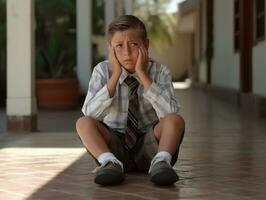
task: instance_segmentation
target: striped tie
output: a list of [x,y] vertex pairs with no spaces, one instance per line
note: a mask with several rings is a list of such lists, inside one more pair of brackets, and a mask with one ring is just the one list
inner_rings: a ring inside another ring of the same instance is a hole
[[125,83],[128,85],[129,93],[129,100],[128,111],[127,128],[125,138],[125,145],[128,150],[132,149],[134,146],[137,140],[139,133],[138,125],[139,109],[138,97],[137,93],[137,89],[139,85],[138,81],[134,78],[132,77],[128,77],[125,79]]

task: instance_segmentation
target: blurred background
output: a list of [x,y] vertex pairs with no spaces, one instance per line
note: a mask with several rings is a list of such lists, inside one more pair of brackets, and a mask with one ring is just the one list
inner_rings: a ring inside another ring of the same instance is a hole
[[37,116],[38,110],[61,110],[79,110],[84,100],[93,67],[107,56],[105,33],[106,28],[109,22],[116,17],[123,14],[134,14],[145,22],[151,44],[150,51],[150,56],[168,66],[172,72],[172,76],[176,89],[186,89],[192,86],[204,88],[220,98],[224,99],[242,108],[253,112],[261,117],[265,117],[266,106],[265,99],[266,93],[265,84],[266,65],[265,56],[266,49],[265,34],[265,0],[242,1],[238,0],[227,1],[211,0],[54,0],[28,0],[24,1],[14,0],[0,0],[0,125],[2,130],[7,129],[11,131],[20,130],[37,130]]
[[[0,199],[15,200],[52,199],[60,200],[75,199],[209,199],[265,199],[266,173],[265,151],[266,141],[266,61],[265,18],[266,0],[0,0]],[[95,166],[94,159],[88,155],[76,134],[75,123],[78,117],[82,116],[81,109],[87,90],[92,70],[97,63],[107,58],[105,34],[107,26],[112,19],[123,14],[133,14],[142,19],[147,28],[150,41],[150,56],[169,67],[171,71],[176,95],[181,105],[180,113],[186,122],[185,137],[180,149],[178,161],[174,167],[181,179],[173,186],[161,188],[151,185],[144,174],[128,174],[126,183],[115,187],[99,187],[92,181],[94,176],[91,172]]]

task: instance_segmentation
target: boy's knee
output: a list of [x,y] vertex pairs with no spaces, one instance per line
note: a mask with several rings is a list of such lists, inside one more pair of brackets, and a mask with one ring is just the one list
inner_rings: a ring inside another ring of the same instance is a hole
[[185,126],[185,122],[182,116],[179,115],[175,113],[169,113],[171,114],[167,114],[164,118],[164,120],[168,121],[169,122],[183,127]]
[[92,128],[92,127],[97,125],[97,121],[93,118],[89,116],[83,116],[85,117],[80,117],[76,122],[76,128],[79,133],[79,130],[87,129],[87,130]]

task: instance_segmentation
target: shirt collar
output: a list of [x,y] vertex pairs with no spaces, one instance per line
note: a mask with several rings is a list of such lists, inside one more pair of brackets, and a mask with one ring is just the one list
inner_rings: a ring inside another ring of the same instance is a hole
[[119,82],[121,85],[128,76],[131,77],[133,77],[137,79],[139,83],[140,81],[140,80],[136,72],[132,73],[130,73],[123,68],[122,67],[122,72],[119,79]]

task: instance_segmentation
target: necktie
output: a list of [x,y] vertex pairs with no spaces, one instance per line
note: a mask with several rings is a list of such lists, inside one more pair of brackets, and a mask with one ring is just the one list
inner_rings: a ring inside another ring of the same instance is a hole
[[139,105],[138,100],[137,89],[139,85],[138,81],[134,78],[132,77],[128,77],[125,79],[125,83],[128,85],[129,93],[129,100],[128,111],[127,128],[125,138],[125,147],[129,150],[133,148],[137,140],[139,133],[138,125],[139,111]]

